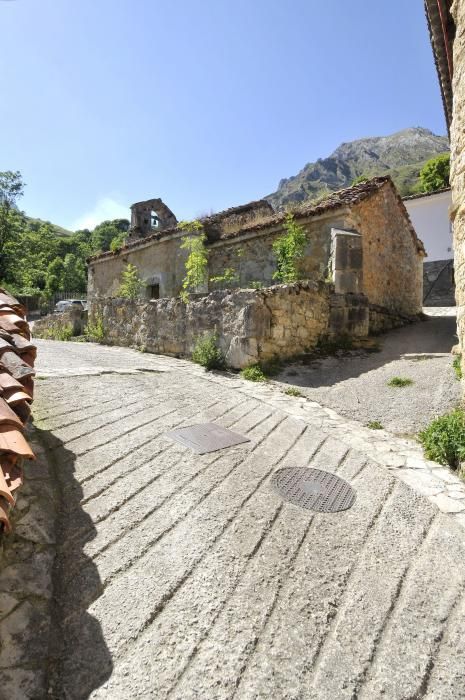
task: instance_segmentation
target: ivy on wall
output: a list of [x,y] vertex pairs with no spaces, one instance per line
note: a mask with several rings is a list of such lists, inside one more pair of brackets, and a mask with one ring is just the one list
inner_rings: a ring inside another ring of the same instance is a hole
[[286,233],[276,239],[272,246],[276,259],[277,269],[272,278],[276,279],[283,283],[291,283],[299,280],[299,262],[303,258],[307,240],[306,234],[303,228],[296,223],[292,212],[286,215],[284,226]]
[[206,285],[208,280],[208,273],[207,269],[208,261],[208,252],[206,248],[206,236],[203,230],[202,224],[197,221],[192,222],[181,222],[177,225],[179,229],[196,233],[198,235],[184,236],[180,248],[188,251],[188,256],[185,263],[185,276],[183,280],[180,296],[184,302],[188,301],[190,293],[197,291],[199,287]]

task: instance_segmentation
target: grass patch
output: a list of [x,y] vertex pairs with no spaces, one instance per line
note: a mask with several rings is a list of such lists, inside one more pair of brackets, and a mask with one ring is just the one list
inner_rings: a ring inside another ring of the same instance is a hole
[[374,421],[370,421],[368,422],[366,427],[373,430],[381,430],[385,428],[383,426],[379,421],[375,420]]
[[263,382],[267,381],[267,377],[264,372],[262,368],[259,364],[253,364],[243,369],[242,369],[240,373],[241,377],[247,380],[257,382]]
[[396,376],[387,382],[387,385],[391,387],[397,387],[399,388],[409,386],[413,384],[414,383],[412,379],[399,377]]
[[456,409],[451,412],[432,421],[429,426],[419,433],[419,440],[423,447],[426,457],[439,463],[445,465],[449,465],[452,469],[457,470],[460,466],[461,462],[465,460],[465,414],[463,409]]
[[93,342],[102,343],[105,337],[105,332],[104,328],[103,317],[97,314],[93,320],[89,320],[87,325],[84,330],[84,334],[86,338],[89,342]]
[[284,391],[285,394],[289,396],[299,397],[303,397],[304,396],[300,390],[294,387],[290,387]]
[[41,334],[37,336],[43,338],[41,339],[46,339],[62,341],[68,341],[72,339],[73,335],[73,328],[71,324],[66,324],[62,326],[57,326],[42,330]]
[[453,367],[457,380],[461,380],[463,375],[462,374],[462,370],[461,365],[462,355],[460,354],[454,357],[453,363]]
[[225,358],[218,346],[217,337],[215,334],[205,334],[197,339],[192,354],[192,360],[196,363],[204,367],[206,370],[221,369],[225,369]]

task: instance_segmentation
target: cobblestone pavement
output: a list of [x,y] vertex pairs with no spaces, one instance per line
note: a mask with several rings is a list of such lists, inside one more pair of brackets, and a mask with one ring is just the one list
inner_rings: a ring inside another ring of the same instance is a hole
[[[465,489],[450,471],[424,460],[416,443],[365,429],[310,401],[284,395],[271,386],[251,384],[230,375],[206,373],[191,363],[117,348],[39,340],[39,358],[34,439],[44,446],[47,458],[33,468],[52,494],[53,507],[38,500],[35,518],[16,535],[20,550],[33,535],[49,556],[41,581],[5,566],[0,572],[0,595],[6,596],[1,626],[0,683],[10,698],[102,698],[113,700],[140,698],[260,698],[361,699],[465,698],[465,654],[461,637],[465,619],[464,531]],[[351,483],[358,494],[353,508],[336,514],[313,513],[282,501],[269,482],[278,467],[307,465],[337,473]],[[165,436],[173,427],[210,420],[248,436],[251,442],[200,457]],[[23,489],[26,513],[38,480]],[[50,605],[50,563],[55,554],[54,597]],[[48,528],[57,511],[55,534]],[[4,651],[16,643],[16,656]]]

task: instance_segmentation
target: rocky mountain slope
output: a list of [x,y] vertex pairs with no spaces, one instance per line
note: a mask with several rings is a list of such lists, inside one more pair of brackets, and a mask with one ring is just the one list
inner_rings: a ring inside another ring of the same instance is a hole
[[268,201],[277,209],[294,204],[298,204],[315,199],[329,191],[337,190],[351,185],[354,179],[360,176],[391,175],[402,195],[411,194],[418,186],[418,178],[419,172],[426,161],[433,157],[449,150],[449,143],[446,136],[437,136],[427,129],[419,127],[412,127],[388,136],[366,138],[342,144],[327,158],[319,159],[314,163],[309,163],[296,175],[280,181],[277,191],[267,196]]

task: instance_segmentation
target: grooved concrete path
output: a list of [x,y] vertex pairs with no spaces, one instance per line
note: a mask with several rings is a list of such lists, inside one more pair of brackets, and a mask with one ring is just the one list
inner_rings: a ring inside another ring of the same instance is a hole
[[[39,370],[49,377],[37,382],[36,431],[53,461],[60,488],[53,642],[49,655],[48,693],[54,698],[121,700],[137,698],[266,699],[456,699],[465,698],[465,606],[464,531],[458,522],[369,458],[363,450],[350,448],[350,437],[316,407],[302,421],[262,400],[259,391],[237,379],[216,379],[187,363],[119,348],[39,341]],[[277,467],[307,465],[335,472],[351,482],[358,494],[354,508],[338,514],[314,514],[283,502],[270,487],[270,478]],[[165,433],[173,427],[210,420],[248,436],[252,442],[201,457],[166,438]]]

